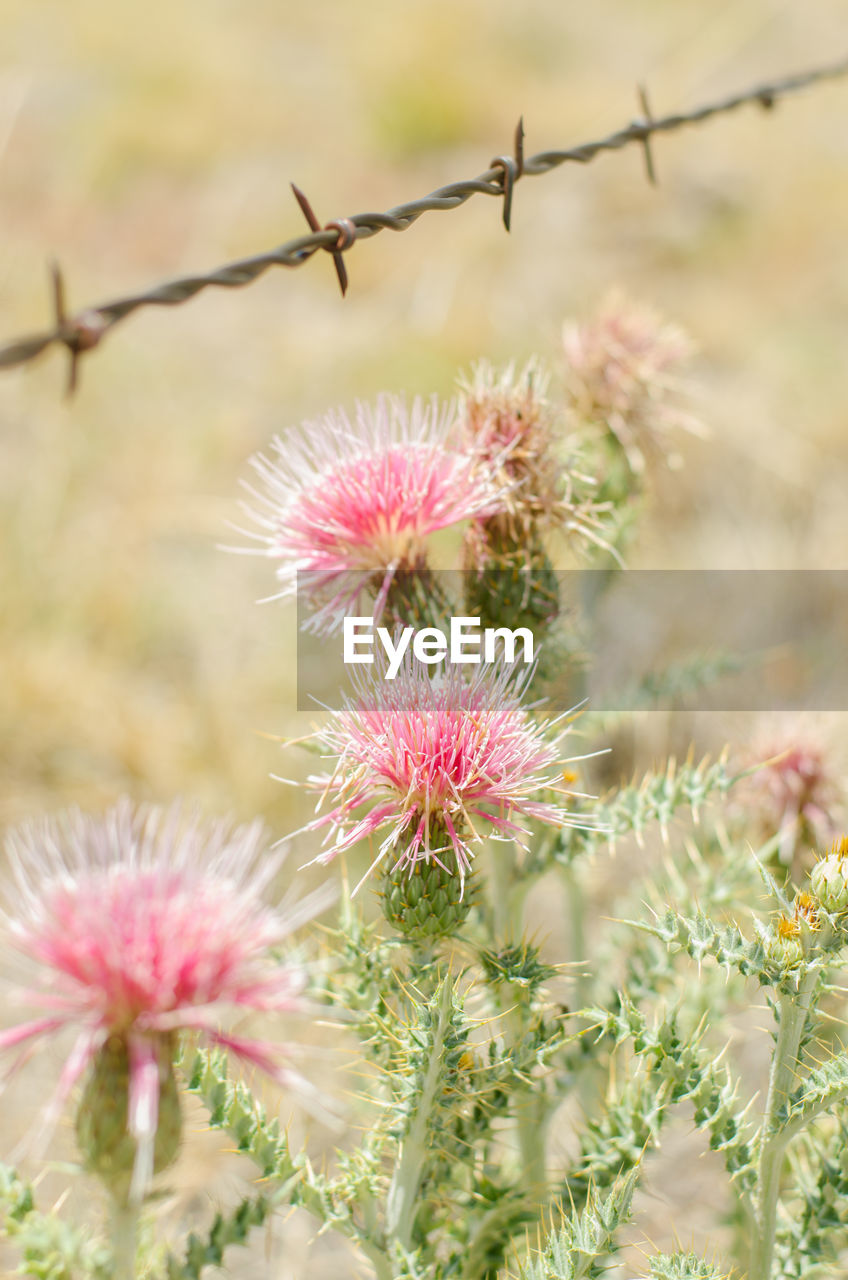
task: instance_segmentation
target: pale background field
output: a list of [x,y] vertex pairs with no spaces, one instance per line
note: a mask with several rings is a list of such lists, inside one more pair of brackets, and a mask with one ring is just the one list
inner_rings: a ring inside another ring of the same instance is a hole
[[[657,479],[638,562],[653,567],[847,567],[848,332],[848,83],[794,97],[768,115],[758,107],[654,144],[661,186],[649,189],[638,149],[519,184],[508,239],[497,202],[480,197],[456,213],[428,215],[403,236],[386,233],[357,246],[348,263],[352,287],[342,304],[328,256],[294,272],[274,271],[246,291],[207,294],[177,311],[144,313],[123,324],[82,369],[82,388],[70,404],[61,400],[65,368],[58,352],[23,371],[0,374],[0,822],[12,822],[74,802],[97,809],[121,793],[162,801],[186,793],[211,810],[264,815],[278,836],[302,822],[307,803],[268,775],[306,773],[306,763],[260,736],[304,733],[311,717],[294,712],[293,611],[254,602],[271,590],[269,565],[223,554],[247,456],[286,426],[382,389],[450,395],[456,374],[482,355],[498,361],[538,353],[555,364],[563,318],[588,313],[613,284],[662,308],[697,339],[697,413],[713,429],[712,443],[684,442],[685,471]],[[47,258],[63,263],[73,304],[81,305],[269,247],[304,230],[287,183],[298,181],[322,218],[390,206],[486,168],[524,113],[529,152],[582,141],[618,127],[637,114],[636,82],[647,82],[658,115],[846,52],[845,7],[836,0],[733,0],[729,3],[531,0],[300,6],[263,0],[152,0],[133,6],[93,0],[0,0],[0,342],[47,321]],[[669,1215],[700,1243],[709,1239],[709,1192],[688,1189],[678,1167],[649,1229],[663,1244]],[[305,1275],[309,1225],[297,1223],[270,1275]],[[349,1268],[321,1241],[307,1274],[340,1274]],[[218,1185],[207,1163],[193,1174],[199,1202]],[[37,1066],[32,1097],[50,1087],[54,1065]],[[24,1128],[20,1086],[3,1104]],[[259,1275],[258,1257],[232,1274]]]

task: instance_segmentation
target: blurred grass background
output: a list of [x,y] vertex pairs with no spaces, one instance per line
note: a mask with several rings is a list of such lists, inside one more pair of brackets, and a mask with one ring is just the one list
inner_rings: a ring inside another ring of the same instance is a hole
[[[324,254],[296,272],[274,271],[245,291],[210,293],[177,311],[144,313],[125,323],[83,367],[80,392],[63,401],[65,368],[59,354],[0,378],[0,823],[73,803],[98,808],[122,792],[162,801],[184,792],[211,809],[265,815],[278,835],[303,821],[306,803],[269,776],[307,768],[260,735],[300,735],[311,717],[294,712],[294,610],[254,603],[273,586],[268,563],[225,555],[246,458],[278,430],[382,389],[450,395],[456,375],[481,356],[500,361],[536,353],[556,365],[563,319],[588,314],[613,284],[655,305],[690,331],[699,345],[697,414],[713,429],[712,443],[682,440],[686,469],[657,479],[637,562],[651,567],[847,567],[848,328],[848,84],[836,84],[655,142],[660,188],[649,188],[638,148],[518,185],[508,239],[495,201],[480,198],[450,215],[429,214],[404,235],[385,234],[358,245],[348,262],[352,287],[343,303]],[[72,304],[78,306],[269,247],[304,230],[288,182],[304,187],[321,219],[390,206],[486,168],[491,156],[508,150],[517,117],[524,114],[529,153],[602,135],[638,115],[635,84],[646,82],[657,115],[844,54],[848,40],[841,2],[731,1],[521,0],[304,6],[261,0],[152,0],[132,8],[96,0],[0,0],[0,341],[43,326],[48,315],[47,258],[64,266]]]

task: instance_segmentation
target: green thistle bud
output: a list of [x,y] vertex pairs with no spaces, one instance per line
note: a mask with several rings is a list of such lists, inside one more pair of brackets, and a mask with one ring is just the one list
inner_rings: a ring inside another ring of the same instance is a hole
[[797,918],[781,914],[763,938],[764,951],[768,960],[778,965],[783,969],[787,969],[799,963],[803,958],[804,950],[801,926]]
[[434,858],[417,860],[412,866],[393,867],[386,873],[383,889],[383,908],[385,916],[391,926],[412,942],[432,941],[455,934],[469,914],[475,889],[467,877],[463,883],[458,870],[453,850],[440,852],[438,863]]
[[826,911],[839,914],[848,908],[848,861],[845,856],[848,851],[848,840],[843,840],[838,846],[834,846],[832,851],[813,866],[810,875],[811,889]]
[[[411,625],[417,629],[434,626],[442,627],[452,611],[443,584],[435,573],[423,563],[413,566],[402,566],[395,571],[386,598],[384,625],[395,626],[406,626]],[[382,579],[378,574],[374,584],[377,591],[381,585]]]
[[528,628],[536,635],[539,630],[551,624],[560,611],[559,587],[556,573],[546,552],[537,536],[523,539],[519,545],[502,533],[488,529],[485,546],[478,554],[485,554],[486,562],[482,568],[468,573],[466,606],[470,614],[480,617],[482,627]]
[[[115,1201],[122,1204],[128,1204],[138,1150],[138,1142],[129,1130],[130,1055],[127,1041],[123,1036],[113,1035],[107,1040],[92,1062],[77,1112],[76,1135],[86,1169],[99,1177]],[[153,1153],[153,1173],[161,1172],[172,1164],[178,1152],[182,1128],[181,1106],[172,1061],[172,1045],[170,1037],[162,1037],[159,1046],[159,1085],[158,1120]]]

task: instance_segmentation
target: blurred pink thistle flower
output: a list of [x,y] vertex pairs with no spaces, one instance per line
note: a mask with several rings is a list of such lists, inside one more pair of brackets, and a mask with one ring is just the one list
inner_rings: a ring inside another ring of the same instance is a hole
[[421,568],[426,562],[426,542],[431,533],[498,508],[498,490],[455,437],[452,408],[416,399],[409,410],[402,399],[382,395],[373,408],[358,402],[353,423],[340,409],[272,441],[273,456],[256,455],[251,461],[260,481],[258,490],[248,486],[256,505],[244,507],[261,531],[249,535],[265,545],[258,553],[278,561],[279,597],[291,597],[299,586],[315,610],[310,625],[325,632],[338,626],[341,617],[355,609],[364,591],[376,594],[375,615],[379,616],[396,571]]
[[811,722],[798,717],[784,717],[763,725],[745,756],[745,763],[759,765],[746,781],[742,795],[769,829],[780,833],[779,858],[784,864],[790,865],[800,844],[822,845],[832,838],[837,831],[836,814],[840,812],[844,793],[834,758],[834,748]]
[[692,355],[694,345],[682,329],[664,321],[648,307],[638,306],[616,293],[610,294],[592,321],[566,324],[562,338],[567,362],[568,388],[573,411],[579,420],[604,426],[618,442],[634,475],[643,474],[648,452],[661,452],[671,461],[666,441],[668,432],[681,428],[698,435],[705,434],[702,425],[681,407],[680,396],[684,386],[675,371]]
[[38,1041],[68,1029],[77,1033],[44,1122],[49,1127],[77,1081],[112,1036],[124,1041],[130,1066],[127,1129],[137,1142],[136,1172],[145,1187],[152,1173],[152,1148],[156,1136],[161,1068],[175,1033],[186,1030],[230,1051],[287,1084],[298,1077],[282,1065],[283,1046],[228,1034],[219,1024],[226,1011],[298,1009],[305,976],[300,968],[274,961],[268,953],[300,922],[278,916],[261,902],[261,893],[280,865],[282,854],[257,856],[265,847],[260,823],[238,828],[183,815],[179,807],[135,809],[124,800],[99,819],[75,811],[11,831],[6,845],[15,886],[2,910],[2,919],[11,947],[24,962],[26,976],[13,990],[14,997],[44,1011],[43,1016],[0,1032],[0,1051],[27,1046],[11,1070],[21,1065]]
[[417,861],[438,861],[452,851],[461,880],[471,869],[472,847],[488,834],[521,840],[530,818],[557,825],[575,822],[561,805],[538,797],[563,786],[560,745],[569,727],[553,721],[536,722],[520,698],[524,682],[506,668],[476,667],[470,678],[456,666],[433,675],[408,661],[393,681],[383,680],[376,665],[377,675],[359,680],[356,692],[316,735],[317,742],[338,759],[331,775],[309,778],[310,785],[321,790],[318,808],[328,804],[327,812],[310,824],[310,829],[329,826],[332,844],[315,859],[325,864],[363,838],[385,832],[372,868],[391,853],[397,854],[394,866],[412,868]]

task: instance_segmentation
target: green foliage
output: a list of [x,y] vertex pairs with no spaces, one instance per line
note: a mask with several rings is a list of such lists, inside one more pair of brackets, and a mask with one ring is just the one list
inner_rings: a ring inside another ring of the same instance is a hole
[[776,1251],[780,1276],[788,1280],[811,1280],[815,1277],[833,1276],[840,1251],[848,1241],[848,1128],[843,1117],[825,1136],[820,1133],[806,1135],[799,1145],[801,1149],[793,1158],[791,1184],[795,1191],[777,1232]]
[[209,1266],[222,1266],[225,1249],[232,1244],[245,1244],[252,1228],[264,1224],[270,1208],[269,1201],[263,1196],[243,1200],[236,1209],[225,1215],[218,1213],[208,1232],[202,1237],[192,1233],[187,1240],[181,1259],[172,1254],[167,1258],[166,1269],[167,1280],[199,1280],[205,1268]]
[[[587,1013],[596,1020],[597,1031],[614,1039],[617,1044],[629,1043],[637,1056],[645,1060],[650,1070],[644,1091],[655,1090],[655,1113],[657,1121],[662,1121],[667,1107],[685,1100],[692,1104],[696,1127],[708,1131],[711,1148],[722,1153],[728,1172],[744,1186],[749,1186],[753,1176],[750,1126],[736,1098],[740,1087],[731,1072],[703,1042],[704,1026],[687,1027],[676,1010],[653,1023],[622,994],[619,1010],[592,1010]],[[589,1165],[591,1152],[583,1160]],[[644,1104],[647,1100],[644,1093],[640,1101]]]
[[780,1109],[776,1117],[776,1133],[787,1138],[805,1128],[821,1113],[833,1110],[848,1097],[848,1058],[844,1053],[840,1053],[810,1071]]
[[478,956],[485,980],[492,985],[507,984],[517,986],[532,995],[536,994],[541,986],[555,976],[557,969],[540,961],[538,948],[523,942],[519,944],[511,944],[498,949],[482,949]]
[[14,1170],[0,1164],[0,1234],[13,1241],[20,1258],[17,1274],[43,1280],[112,1280],[112,1254],[107,1245],[91,1238],[85,1231],[70,1226],[55,1213],[43,1213],[36,1209],[31,1187],[20,1179]]
[[738,778],[728,771],[724,757],[714,761],[705,758],[696,764],[689,760],[679,763],[671,759],[663,770],[646,773],[639,781],[623,786],[602,801],[585,803],[578,812],[586,819],[587,827],[563,827],[549,840],[542,839],[533,863],[534,868],[542,869],[552,860],[569,866],[577,857],[595,853],[604,845],[615,846],[616,841],[633,834],[639,841],[650,827],[658,825],[665,839],[672,819],[683,811],[697,822],[707,801],[725,796]]
[[728,675],[735,675],[749,668],[755,659],[728,652],[718,652],[694,654],[661,670],[646,674],[631,688],[623,691],[616,701],[621,711],[633,711],[672,706],[679,708],[685,707],[688,701]]
[[729,1280],[728,1273],[721,1270],[716,1266],[691,1252],[687,1253],[678,1252],[673,1254],[658,1254],[650,1259],[650,1280]]
[[592,1190],[583,1208],[562,1216],[560,1224],[550,1232],[544,1243],[519,1264],[518,1280],[589,1280],[604,1273],[604,1263],[615,1250],[615,1233],[628,1219],[638,1171],[634,1169],[615,1184],[609,1194],[604,1197]]
[[269,1121],[264,1109],[243,1083],[231,1081],[227,1071],[227,1056],[219,1051],[196,1050],[191,1061],[181,1064],[188,1090],[198,1096],[208,1108],[210,1127],[228,1130],[235,1142],[238,1150],[253,1159],[266,1183],[271,1185],[276,1196],[293,1205],[302,1205],[315,1214],[323,1223],[355,1238],[358,1234],[352,1220],[351,1208],[337,1197],[330,1182],[313,1171],[304,1152],[292,1152],[287,1135],[281,1131],[278,1120]]

